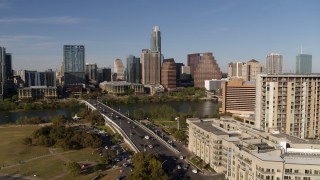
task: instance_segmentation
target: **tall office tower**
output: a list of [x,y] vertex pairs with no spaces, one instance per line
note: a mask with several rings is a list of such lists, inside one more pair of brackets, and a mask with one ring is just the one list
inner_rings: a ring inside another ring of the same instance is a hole
[[264,65],[262,64],[258,61],[254,59],[253,59],[247,62],[247,76],[245,80],[248,81],[254,81],[256,80],[256,76],[259,74],[264,72]]
[[5,61],[6,69],[5,67],[6,71],[6,76],[8,80],[10,78],[11,80],[13,75],[12,64],[12,55],[10,53],[6,53],[5,57]]
[[85,49],[84,45],[64,45],[64,86],[77,85],[84,84],[85,82]]
[[183,74],[181,72],[181,68],[185,65],[182,63],[175,63],[176,69],[176,77],[177,83],[180,79],[180,75]]
[[127,59],[127,63],[126,76],[127,76],[126,81],[132,83],[141,83],[141,67],[140,58],[136,57],[132,55],[128,55],[126,59]]
[[111,73],[112,75],[111,70],[111,68],[99,68],[98,71],[98,83],[106,81],[110,82],[111,80]]
[[283,59],[282,55],[276,53],[272,53],[269,55],[267,55],[266,62],[266,73],[269,74],[282,74]]
[[306,54],[298,54],[300,55],[296,56],[296,74],[308,74],[312,73],[312,55]]
[[121,81],[125,80],[124,71],[124,66],[121,59],[116,59],[114,62],[114,70],[116,74],[117,72],[117,81]]
[[190,68],[191,74],[193,77],[194,71],[195,70],[197,65],[198,65],[200,61],[202,56],[201,55],[200,53],[197,53],[193,54],[188,54],[187,57],[187,64]]
[[194,86],[197,87],[205,87],[205,80],[216,79],[221,79],[222,75],[222,73],[212,53],[204,53],[203,52],[202,57],[200,53],[200,59],[199,63],[195,67],[193,76],[194,78]]
[[241,79],[246,80],[247,74],[247,63],[243,62],[232,62],[228,64],[228,77],[232,79],[233,78],[237,79]]
[[87,82],[92,84],[96,84],[97,82],[97,64],[95,63],[86,63],[86,74]]
[[52,69],[49,69],[44,72],[45,74],[45,86],[52,87],[56,87],[56,78],[55,73],[56,75],[55,71],[52,71]]
[[152,29],[150,41],[150,50],[153,52],[160,52],[161,55],[161,35],[159,26],[154,26]]
[[319,137],[320,131],[319,113],[320,109],[319,103],[320,99],[320,74],[303,75],[291,74],[272,75],[270,74],[258,74],[256,82],[256,94],[255,117],[255,126],[265,131],[269,131],[276,129],[283,133],[302,138],[312,138]]
[[151,51],[147,49],[143,49],[142,52],[141,58],[142,68],[142,84],[151,85],[159,85],[161,82],[161,63],[160,65],[161,60],[161,56],[160,52],[151,52]]
[[176,78],[176,64],[173,58],[169,58],[171,59],[164,59],[162,66],[161,75],[161,85],[163,85],[166,89],[175,88],[176,88],[176,83],[177,85]]
[[4,47],[0,47],[0,102],[4,101],[3,100],[3,99],[5,92],[5,83],[7,78],[6,77],[6,68],[5,70],[6,66],[5,61],[6,55],[6,51]]

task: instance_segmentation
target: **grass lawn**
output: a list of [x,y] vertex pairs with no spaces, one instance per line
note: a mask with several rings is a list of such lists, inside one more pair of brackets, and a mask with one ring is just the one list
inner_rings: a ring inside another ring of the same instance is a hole
[[100,156],[96,150],[97,149],[86,148],[76,152],[63,154],[63,156],[71,160],[72,161],[78,162],[81,161],[88,161],[86,160],[93,162],[99,162],[100,158]]
[[65,167],[64,162],[60,160],[53,156],[48,156],[50,157],[47,157],[28,162],[12,168],[2,169],[0,171],[1,174],[19,174],[27,176],[32,176],[36,174],[38,178],[44,179],[48,179],[61,174],[65,173]]
[[110,127],[106,126],[98,126],[98,128],[100,128],[104,130],[110,135],[114,135],[115,134]]
[[0,166],[7,165],[12,165],[18,163],[23,160],[25,160],[44,155],[49,154],[48,148],[44,147],[23,145],[22,140],[24,138],[31,135],[33,131],[39,128],[39,126],[35,126],[29,125],[31,126],[0,126],[0,157],[1,161],[0,162]]
[[[33,176],[35,173],[39,179],[49,179],[56,176],[62,175],[66,172],[66,168],[63,161],[57,157],[50,154],[48,147],[23,145],[22,140],[24,138],[31,135],[33,131],[41,127],[29,125],[31,126],[0,126],[0,174],[7,174],[29,176]],[[84,161],[99,162],[100,157],[96,149],[86,148],[81,150],[64,154],[61,150],[56,151],[66,158],[72,161]],[[99,173],[91,173],[91,174],[74,177],[68,174],[59,179],[91,179]],[[27,160],[43,155],[50,155],[29,161]],[[10,167],[6,168],[2,168],[2,166],[7,166],[10,165],[17,165]],[[105,174],[109,174],[109,171],[104,173]]]
[[154,121],[154,124],[161,127],[167,126],[165,127],[173,127],[177,128],[177,122],[175,121],[164,121],[158,120],[160,121]]

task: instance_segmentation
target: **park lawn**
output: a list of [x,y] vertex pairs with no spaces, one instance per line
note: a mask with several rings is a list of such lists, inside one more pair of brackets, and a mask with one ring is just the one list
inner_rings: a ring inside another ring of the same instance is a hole
[[2,174],[18,174],[26,176],[30,176],[37,175],[37,177],[43,179],[48,179],[57,176],[66,172],[66,168],[63,161],[60,160],[53,156],[48,156],[50,157],[46,157],[27,162],[18,166],[10,168],[4,168],[0,170],[1,175]]
[[177,122],[175,121],[166,121],[160,120],[158,121],[154,121],[154,124],[161,127],[172,127],[176,128],[177,126]]
[[87,148],[85,148],[78,151],[71,153],[67,153],[62,155],[72,161],[73,161],[77,162],[82,161],[99,162],[100,158],[100,154],[99,156],[97,149]]
[[115,134],[109,126],[98,126],[98,128],[100,128],[106,131],[108,135],[114,135]]
[[44,147],[36,146],[32,146],[24,145],[22,142],[23,138],[24,138],[31,135],[33,131],[41,127],[37,126],[32,126],[34,125],[26,126],[11,126],[7,125],[9,126],[0,126],[0,160],[1,158],[0,165],[3,166],[12,165],[20,162],[21,161],[27,160],[36,157],[44,155],[49,154],[48,148]]

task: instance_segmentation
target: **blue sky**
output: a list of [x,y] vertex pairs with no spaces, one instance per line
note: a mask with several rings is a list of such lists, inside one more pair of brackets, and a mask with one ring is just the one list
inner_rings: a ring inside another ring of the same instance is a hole
[[176,62],[186,63],[187,54],[199,52],[213,52],[221,69],[226,72],[228,62],[236,61],[247,61],[251,59],[256,59],[264,63],[267,55],[273,52],[282,54],[284,59],[284,72],[295,71],[295,57],[300,51],[301,44],[305,53],[313,55],[313,72],[320,72],[320,0],[270,0],[266,1],[250,0],[150,0],[58,0],[51,1],[39,0],[0,0],[0,46],[4,46],[8,52],[13,54],[13,66],[15,70],[24,69],[41,71],[49,68],[56,69],[63,60],[63,44],[84,44],[86,49],[86,62],[95,62],[100,67],[112,67],[115,59],[120,58],[124,61],[127,54],[140,56],[142,48],[150,48],[150,33],[153,25],[160,26],[162,41],[162,52],[165,58],[174,58]]

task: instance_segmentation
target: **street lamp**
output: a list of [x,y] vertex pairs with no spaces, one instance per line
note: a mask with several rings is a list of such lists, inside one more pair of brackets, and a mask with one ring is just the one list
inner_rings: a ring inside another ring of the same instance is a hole
[[179,117],[176,117],[175,119],[177,122],[177,124],[178,132],[180,128]]

